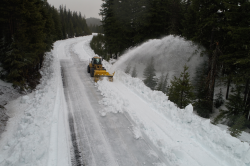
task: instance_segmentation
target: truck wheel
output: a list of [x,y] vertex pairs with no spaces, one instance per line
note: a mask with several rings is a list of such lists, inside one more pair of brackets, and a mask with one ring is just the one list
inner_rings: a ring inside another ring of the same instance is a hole
[[90,72],[90,76],[93,77],[94,77],[94,68],[91,68]]
[[87,72],[90,73],[90,68],[88,64],[87,68]]

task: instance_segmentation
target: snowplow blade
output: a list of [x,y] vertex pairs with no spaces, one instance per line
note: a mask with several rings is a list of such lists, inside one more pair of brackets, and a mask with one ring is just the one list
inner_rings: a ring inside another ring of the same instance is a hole
[[105,70],[95,70],[94,77],[94,81],[96,82],[103,79],[104,78],[109,78],[107,79],[111,82],[113,82],[113,80],[114,72],[112,75],[110,74]]

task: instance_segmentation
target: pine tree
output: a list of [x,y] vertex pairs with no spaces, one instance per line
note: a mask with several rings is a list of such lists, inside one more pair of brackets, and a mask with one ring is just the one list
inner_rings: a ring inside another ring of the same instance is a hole
[[159,80],[158,85],[156,88],[156,90],[161,91],[162,91],[163,87],[164,77],[163,73],[162,73],[159,79],[157,80]]
[[244,107],[242,93],[242,88],[239,86],[237,86],[235,90],[233,88],[232,90],[233,94],[229,95],[229,99],[226,103],[225,105],[228,110],[225,112],[227,112],[226,114],[228,117],[233,116],[237,116],[241,114],[244,114]]
[[229,98],[225,105],[227,109],[226,110],[220,109],[220,114],[215,118],[214,122],[215,124],[219,122],[221,119],[225,118],[229,120],[228,124],[231,126],[234,122],[237,116],[238,117],[240,115],[245,115],[245,111],[244,103],[242,95],[242,88],[240,86],[236,86],[236,89],[232,89],[232,94],[229,95]]
[[209,71],[207,62],[205,61],[199,65],[196,69],[196,71],[193,83],[194,87],[194,91],[196,100],[194,104],[194,110],[197,111],[198,115],[204,118],[209,118],[212,111],[211,108],[211,101],[206,97],[208,89],[206,87],[206,81],[207,75]]
[[231,136],[235,137],[239,137],[244,129],[245,127],[246,120],[244,115],[240,115],[242,116],[239,116],[236,120],[234,125],[228,129],[230,133]]
[[121,36],[121,23],[120,25],[115,14],[115,11],[117,6],[114,6],[115,0],[105,0],[104,2],[103,0],[102,8],[100,14],[103,17],[102,24],[105,36],[105,41],[106,39],[105,46],[106,47],[108,54],[109,52],[110,56],[115,55],[115,57],[116,59],[118,55],[121,50],[122,37]]
[[54,34],[54,36],[53,41],[54,41],[58,40],[63,39],[62,28],[62,27],[58,11],[54,7],[50,7],[49,10],[52,16],[52,17],[54,24],[54,31],[55,29]]
[[170,0],[170,5],[169,3],[168,10],[166,10],[170,13],[169,18],[169,25],[168,30],[170,34],[180,35],[181,34],[182,24],[181,24],[184,17],[183,12],[183,1],[181,0]]
[[234,75],[234,77],[248,77],[249,79],[249,73],[250,59],[248,55],[249,54],[250,46],[250,36],[244,34],[249,34],[250,32],[249,22],[250,12],[250,2],[248,1],[243,0],[239,1],[235,1],[225,0],[224,5],[227,10],[225,10],[225,18],[226,22],[222,28],[226,33],[224,37],[225,38],[227,42],[225,46],[225,51],[223,51],[223,55],[221,57],[224,63],[226,69],[228,70],[232,69],[237,70],[236,72],[232,72],[230,73]]
[[168,82],[168,72],[165,76],[162,72],[162,74],[159,80],[158,85],[156,89],[156,90],[161,91],[166,94],[167,94],[168,88],[167,90],[168,85],[167,80]]
[[221,88],[220,87],[220,91],[217,95],[216,93],[216,98],[214,104],[216,108],[219,108],[224,102],[223,96]]
[[73,12],[69,10],[66,9],[66,6],[60,6],[59,9],[60,24],[61,28],[62,35],[64,39],[69,38],[81,36],[88,35],[92,34],[88,27],[86,21],[84,17],[82,17],[81,13]]
[[138,77],[137,76],[136,64],[133,69],[131,77],[132,76],[134,78]]
[[191,85],[189,77],[189,73],[187,72],[188,68],[185,64],[184,69],[179,78],[175,77],[173,78],[175,79],[171,80],[171,83],[169,91],[169,100],[175,103],[178,107],[183,108],[184,108],[189,104],[193,102],[194,95],[192,91],[193,89],[192,85]]
[[[50,6],[46,1],[42,9],[41,10],[42,16],[43,14],[43,18],[46,22],[45,23],[44,30],[45,38],[44,42],[46,43],[46,51],[50,51],[53,47],[54,40],[52,40],[56,37],[54,37],[56,33],[55,27],[55,23],[53,19],[52,14],[50,11]],[[39,59],[42,61],[40,62],[42,62],[44,57],[42,56],[44,55],[40,55]],[[40,68],[42,64],[42,63],[40,63]]]
[[168,72],[165,76],[162,87],[162,91],[164,94],[168,94],[169,89],[168,80],[168,76],[169,78],[168,74],[169,76]]
[[222,53],[223,47],[226,41],[223,35],[226,33],[221,29],[225,23],[224,15],[223,11],[226,10],[220,0],[192,0],[187,11],[187,13],[183,22],[184,26],[183,35],[185,35],[187,39],[190,39],[197,43],[198,43],[205,47],[206,51],[206,55],[208,56],[208,68],[209,72],[207,74],[205,81],[205,92],[206,92],[204,101],[206,105],[210,107],[210,113],[212,113],[214,92],[214,87],[219,65],[219,57]]
[[182,34],[186,39],[190,40],[194,38],[196,33],[197,33],[198,19],[199,19],[198,16],[197,11],[199,11],[200,6],[199,1],[195,0],[189,0],[185,2],[184,3],[185,13],[184,18],[182,22],[183,29],[182,30]]
[[244,90],[242,90],[243,100],[244,109],[244,114],[247,119],[250,109],[249,87],[250,73],[250,59],[249,55],[250,47],[250,35],[244,35],[250,33],[249,21],[250,13],[250,2],[242,0],[243,1],[233,1],[225,0],[224,5],[227,10],[225,10],[225,19],[226,21],[222,29],[226,32],[224,37],[227,42],[224,49],[223,54],[220,58],[223,62],[223,69],[227,75],[228,85],[228,89],[231,82],[235,82],[244,84]]
[[24,89],[27,85],[35,81],[37,85],[36,79],[39,79],[39,72],[38,74],[39,65],[42,60],[41,56],[46,49],[46,45],[45,40],[46,34],[44,33],[45,29],[46,19],[43,14],[44,3],[40,0],[22,1],[16,1],[12,0],[7,3],[4,10],[6,11],[6,18],[10,24],[8,23],[5,25],[11,29],[7,29],[8,33],[12,35],[8,36],[5,36],[9,42],[9,51],[5,50],[2,54],[0,59],[3,68],[6,72],[5,79],[8,81],[12,82],[15,87],[20,87],[20,89]]
[[130,0],[122,1],[118,0],[114,0],[114,6],[113,6],[115,17],[117,21],[117,25],[119,28],[120,32],[118,32],[116,39],[117,43],[116,43],[119,49],[119,52],[128,48],[131,46],[134,46],[133,36],[134,36],[133,31],[134,25],[134,21],[133,16],[134,18],[134,12],[136,12],[136,10],[134,10],[134,6],[137,2],[138,1]]
[[154,90],[156,85],[157,85],[157,79],[155,78],[156,76],[154,65],[154,60],[155,59],[151,58],[150,62],[149,62],[144,70],[143,74],[145,79],[143,80],[144,84],[153,90]]
[[94,50],[95,54],[99,54],[98,55],[103,57],[104,59],[108,61],[109,59],[109,57],[107,53],[107,49],[105,47],[105,41],[106,43],[104,35],[100,34],[99,34],[95,36],[94,35],[90,43],[90,47]]

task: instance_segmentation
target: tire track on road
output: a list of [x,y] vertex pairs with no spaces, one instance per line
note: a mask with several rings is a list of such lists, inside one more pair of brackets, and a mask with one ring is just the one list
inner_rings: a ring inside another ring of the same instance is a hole
[[[73,156],[71,156],[72,165],[75,166],[85,166],[82,161],[81,151],[80,153],[77,139],[76,132],[74,125],[74,119],[69,107],[68,105],[69,114],[68,117],[70,132],[71,139],[73,151]],[[64,92],[66,100],[67,101],[69,102],[69,96],[66,90],[64,89],[68,88],[66,87],[66,83],[64,69],[65,68],[61,67],[62,81],[63,82]],[[61,66],[65,66],[62,63],[64,62],[61,62]]]

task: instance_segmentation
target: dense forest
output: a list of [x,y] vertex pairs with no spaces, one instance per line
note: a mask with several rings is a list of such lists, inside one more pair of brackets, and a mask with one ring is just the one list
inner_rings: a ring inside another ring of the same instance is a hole
[[[172,84],[169,90],[169,98],[182,108],[189,103],[193,103],[198,114],[203,117],[209,118],[215,105],[217,109],[224,102],[222,96],[225,95],[226,103],[226,110],[221,109],[219,116],[215,119],[214,123],[226,118],[230,126],[241,125],[239,118],[249,120],[250,102],[250,37],[250,4],[249,0],[172,0],[104,0],[102,6],[100,13],[103,25],[104,35],[99,35],[94,37],[90,46],[106,59],[119,56],[127,49],[135,46],[149,39],[158,38],[172,34],[180,36],[195,43],[204,47],[206,51],[202,52],[201,56],[208,56],[208,62],[200,67],[197,73],[195,84],[190,87],[188,74],[185,67],[181,76],[171,81]],[[220,80],[226,87],[226,94],[214,94],[216,80]],[[184,104],[181,100],[185,98],[185,93],[187,98],[193,98]],[[151,89],[158,89],[156,85]],[[195,94],[188,94],[189,91]]]
[[102,25],[101,20],[97,18],[94,18],[90,17],[92,18],[87,18],[86,21],[88,26],[92,33],[103,33],[103,27],[100,25]]
[[101,20],[102,19],[97,18],[89,17],[91,18],[86,18],[86,22],[88,26],[93,25],[98,25],[98,26],[102,25]]
[[101,25],[92,25],[92,24],[88,26],[91,32],[94,33],[103,33],[103,29]]
[[61,6],[59,10],[48,4],[47,1],[39,0],[30,0],[26,1],[12,0],[1,0],[0,4],[0,66],[1,64],[0,73],[1,79],[13,83],[13,86],[21,90],[21,91],[26,90],[34,89],[39,82],[41,76],[40,75],[39,70],[43,63],[44,58],[46,55],[45,53],[49,51],[53,48],[53,43],[54,41],[78,36],[89,35],[90,31],[87,26],[86,21],[81,15],[81,13],[73,12],[66,9],[66,7]]

